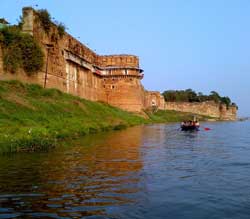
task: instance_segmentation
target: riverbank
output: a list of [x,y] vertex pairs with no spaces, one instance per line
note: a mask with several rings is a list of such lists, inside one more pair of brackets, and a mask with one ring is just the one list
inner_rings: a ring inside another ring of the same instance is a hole
[[[40,85],[26,84],[16,81],[0,81],[0,153],[27,151],[46,150],[54,147],[62,140],[76,138],[92,133],[96,133],[102,131],[115,130],[119,130],[130,126],[153,123],[176,122],[191,118],[191,114],[172,111],[159,111],[155,113],[146,112],[148,117],[147,119],[100,102],[93,102],[67,94],[55,89],[43,89]],[[202,120],[208,117],[201,117]]]

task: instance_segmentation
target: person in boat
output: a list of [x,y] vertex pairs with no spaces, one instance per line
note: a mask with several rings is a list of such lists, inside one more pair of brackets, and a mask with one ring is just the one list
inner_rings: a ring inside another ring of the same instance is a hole
[[183,121],[181,122],[181,126],[188,127],[193,127],[191,126],[199,127],[199,123],[196,119],[195,121],[190,120],[188,121]]
[[195,126],[198,127],[200,126],[199,122],[196,120],[194,123]]

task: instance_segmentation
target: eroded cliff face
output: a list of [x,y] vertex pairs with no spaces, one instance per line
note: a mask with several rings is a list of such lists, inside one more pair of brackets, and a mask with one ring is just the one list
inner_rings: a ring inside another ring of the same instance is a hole
[[225,104],[219,104],[212,101],[209,101],[200,103],[178,102],[166,102],[165,105],[165,109],[168,110],[174,110],[184,112],[189,112],[202,115],[209,116],[219,119],[224,120],[232,120],[232,121],[236,120],[237,114],[237,108],[234,106],[227,107]]

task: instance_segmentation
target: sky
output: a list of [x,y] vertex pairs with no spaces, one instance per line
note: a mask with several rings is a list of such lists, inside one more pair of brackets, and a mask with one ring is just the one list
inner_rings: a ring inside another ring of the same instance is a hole
[[144,70],[145,76],[142,82],[145,88],[149,90],[157,90],[161,92],[165,90],[191,89],[208,94],[213,90],[224,96],[229,96],[233,102],[237,103],[239,107],[239,116],[250,116],[250,24],[250,0],[244,0],[128,0],[124,1],[114,0],[36,0],[0,0],[0,17],[6,18],[11,24],[15,24],[22,12],[22,7],[31,6],[37,9],[47,9],[55,20],[65,23],[68,32],[99,54],[133,54],[140,57],[140,67]]

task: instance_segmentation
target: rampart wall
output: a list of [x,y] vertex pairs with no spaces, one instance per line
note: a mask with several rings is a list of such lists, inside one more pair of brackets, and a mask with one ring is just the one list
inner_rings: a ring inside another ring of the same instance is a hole
[[165,102],[165,109],[168,110],[175,110],[183,112],[190,112],[194,114],[198,114],[202,115],[209,116],[216,118],[219,118],[223,120],[236,120],[236,118],[237,108],[233,106],[228,107],[224,104],[218,104],[212,101],[209,101],[200,103],[178,102]]
[[156,107],[157,109],[164,110],[165,108],[165,102],[164,97],[159,93],[161,92],[155,91],[145,91],[144,98],[144,104],[146,107],[147,108],[154,108]]
[[81,43],[76,39],[67,33],[60,38],[56,25],[52,25],[48,34],[45,32],[39,19],[38,13],[31,8],[23,8],[23,15],[24,22],[23,27],[23,31],[32,35],[39,43],[43,49],[45,56],[45,64],[43,70],[33,77],[28,77],[21,71],[14,75],[6,73],[4,79],[18,79],[30,83],[37,83],[48,88],[56,88],[92,101],[102,101],[129,111],[140,111],[145,108],[144,103],[144,89],[141,83],[142,76],[142,71],[139,67],[139,57],[132,55],[99,55]]

